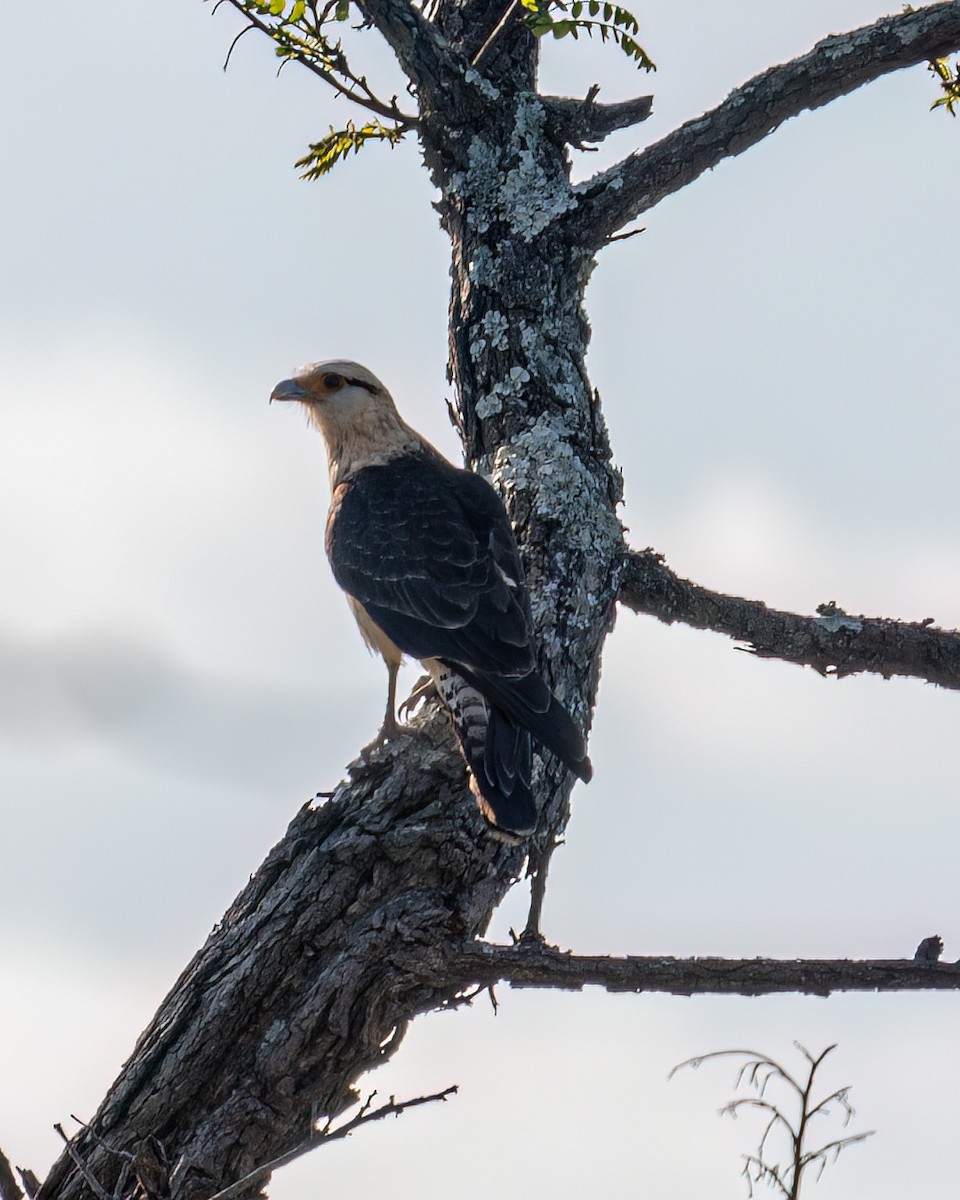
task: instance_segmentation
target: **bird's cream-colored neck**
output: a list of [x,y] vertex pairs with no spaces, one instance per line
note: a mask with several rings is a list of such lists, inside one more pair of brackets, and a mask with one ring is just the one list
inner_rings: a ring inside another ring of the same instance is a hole
[[352,413],[347,420],[339,419],[341,415],[315,405],[310,407],[310,418],[325,438],[332,489],[356,472],[368,466],[383,464],[404,454],[417,452],[429,447],[401,418],[392,404],[384,404],[381,399],[380,404],[367,406],[362,411]]

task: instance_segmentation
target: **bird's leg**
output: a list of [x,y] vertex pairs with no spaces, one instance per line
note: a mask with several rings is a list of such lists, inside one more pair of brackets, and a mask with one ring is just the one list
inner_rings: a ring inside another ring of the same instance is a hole
[[531,901],[526,925],[519,939],[519,943],[544,943],[544,938],[540,928],[543,904],[545,896],[548,870],[552,856],[557,847],[564,843],[562,838],[551,837],[547,845],[531,854],[527,872],[531,879]]
[[382,741],[395,736],[400,731],[396,717],[396,692],[398,675],[400,663],[387,663],[388,675],[388,693],[385,714],[379,737]]
[[377,736],[361,750],[361,756],[365,757],[399,734],[400,730],[395,713],[397,679],[400,663],[393,663],[387,662],[388,676],[388,692],[386,708],[383,722]]

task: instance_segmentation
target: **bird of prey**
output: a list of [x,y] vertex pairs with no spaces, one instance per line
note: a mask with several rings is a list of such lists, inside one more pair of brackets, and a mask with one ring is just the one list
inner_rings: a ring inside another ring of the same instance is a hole
[[395,710],[397,672],[404,655],[419,659],[450,713],[454,730],[471,775],[471,787],[487,823],[502,834],[517,837],[534,832],[538,810],[531,791],[532,738],[549,749],[580,779],[589,780],[592,770],[580,731],[537,670],[530,606],[515,538],[502,502],[485,478],[454,466],[402,420],[386,387],[368,370],[355,362],[332,360],[309,365],[275,387],[270,400],[299,401],[326,442],[332,496],[326,527],[326,550],[336,582],[342,588],[368,648],[380,652],[388,669],[388,697],[384,721],[376,744],[397,734]]

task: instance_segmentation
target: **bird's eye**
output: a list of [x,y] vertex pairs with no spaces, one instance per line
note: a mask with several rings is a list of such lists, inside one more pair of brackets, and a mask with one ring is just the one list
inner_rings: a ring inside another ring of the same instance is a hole
[[329,373],[324,375],[322,383],[325,389],[332,391],[340,389],[343,385],[344,381],[343,377],[334,373]]

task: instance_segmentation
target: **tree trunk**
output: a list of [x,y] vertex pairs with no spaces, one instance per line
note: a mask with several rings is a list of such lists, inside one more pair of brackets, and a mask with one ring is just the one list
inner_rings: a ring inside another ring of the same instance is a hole
[[[431,707],[414,721],[410,733],[350,767],[350,777],[322,807],[306,806],[175,985],[97,1114],[73,1147],[91,1177],[113,1192],[125,1166],[121,1157],[158,1138],[167,1165],[165,1189],[177,1200],[207,1197],[304,1140],[315,1119],[339,1112],[353,1100],[356,1079],[394,1053],[411,1018],[453,998],[446,962],[486,928],[493,911],[522,869],[526,850],[491,838],[477,812],[445,715]],[[509,95],[503,79],[504,102],[484,107],[485,121],[475,127],[476,112],[424,122],[424,150],[442,194],[440,213],[453,245],[450,362],[467,459],[495,479],[515,523],[529,577],[545,675],[582,724],[587,725],[595,696],[602,643],[612,621],[622,559],[618,476],[610,469],[608,441],[583,365],[589,329],[580,304],[592,263],[570,234],[558,236],[553,220],[573,205],[564,152],[545,132],[545,105],[529,90]],[[536,844],[543,844],[566,823],[570,780],[553,758],[538,767],[542,810]],[[71,1156],[63,1155],[42,1188],[42,1200],[70,1200],[93,1193]],[[529,78],[529,60],[516,69]]]

